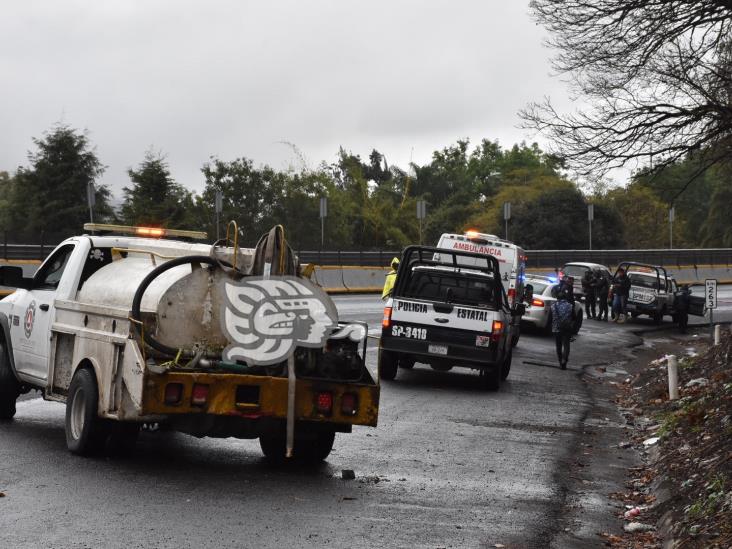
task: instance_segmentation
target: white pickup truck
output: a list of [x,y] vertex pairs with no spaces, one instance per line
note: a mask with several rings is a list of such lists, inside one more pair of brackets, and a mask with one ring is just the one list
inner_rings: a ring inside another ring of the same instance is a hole
[[[366,330],[350,324],[348,336],[337,336],[337,313],[331,300],[298,276],[298,264],[278,226],[254,250],[231,245],[213,246],[190,241],[206,234],[162,229],[90,226],[85,229],[118,233],[82,235],[62,242],[42,264],[32,279],[24,278],[20,267],[0,266],[0,284],[18,289],[0,302],[0,419],[10,419],[16,414],[16,400],[21,393],[37,388],[45,399],[66,403],[66,442],[72,453],[86,455],[113,446],[130,448],[143,424],[161,424],[197,436],[259,438],[264,455],[276,460],[286,455],[307,460],[323,460],[332,449],[335,432],[350,432],[353,425],[377,425],[379,387],[364,364]],[[270,361],[235,360],[236,353],[275,357]],[[243,288],[259,297],[248,302],[245,294],[231,293]],[[291,350],[283,361],[276,352],[285,345]],[[232,335],[226,328],[230,320],[240,333]]]

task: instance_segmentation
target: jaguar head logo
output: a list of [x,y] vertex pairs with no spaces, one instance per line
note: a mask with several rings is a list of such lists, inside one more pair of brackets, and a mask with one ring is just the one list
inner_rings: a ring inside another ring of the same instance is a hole
[[281,362],[289,357],[296,347],[323,347],[330,334],[338,325],[337,312],[330,298],[321,290],[305,280],[294,277],[279,277],[271,279],[252,277],[241,282],[225,282],[225,310],[221,318],[224,332],[231,343],[224,350],[223,359],[233,362],[238,360],[257,365],[269,365]]

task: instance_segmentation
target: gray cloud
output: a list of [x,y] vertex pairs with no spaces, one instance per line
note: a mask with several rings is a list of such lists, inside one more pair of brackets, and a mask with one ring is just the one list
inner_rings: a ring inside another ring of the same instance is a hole
[[504,145],[530,138],[517,128],[517,110],[533,99],[551,95],[568,104],[562,83],[549,77],[548,52],[541,46],[542,32],[528,17],[526,2],[489,0],[433,1],[221,1],[215,2],[79,0],[72,2],[4,2],[0,31],[0,129],[0,169],[13,170],[24,162],[33,136],[37,136],[61,119],[76,127],[87,128],[102,160],[109,168],[103,179],[117,192],[128,182],[125,170],[139,162],[150,145],[167,153],[173,174],[181,183],[198,190],[202,186],[200,167],[212,153],[226,159],[242,156],[280,168],[297,161],[281,140],[295,143],[313,164],[334,159],[339,144],[365,156],[373,146],[385,153],[390,162],[406,166],[413,151],[415,162],[427,162],[432,151],[462,137],[499,139]]

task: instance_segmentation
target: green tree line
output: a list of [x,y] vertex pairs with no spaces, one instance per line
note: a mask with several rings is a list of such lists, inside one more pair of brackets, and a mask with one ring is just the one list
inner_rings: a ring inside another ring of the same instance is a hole
[[[291,244],[300,249],[320,248],[319,199],[328,198],[328,216],[325,222],[325,249],[396,249],[415,242],[434,243],[443,232],[461,232],[469,228],[504,236],[503,203],[512,203],[509,238],[528,249],[583,249],[588,247],[587,203],[594,203],[593,249],[668,247],[668,208],[675,206],[674,247],[732,247],[732,229],[726,209],[732,192],[723,168],[697,175],[695,158],[687,158],[660,172],[636,172],[627,186],[586,192],[566,175],[562,163],[533,144],[519,143],[507,149],[487,138],[475,145],[464,139],[434,152],[429,163],[404,168],[388,164],[383,154],[374,149],[366,159],[341,147],[334,163],[321,163],[316,169],[276,170],[268,166],[257,166],[248,158],[223,159],[212,156],[201,168],[203,191],[197,194],[177,183],[163,154],[151,150],[128,172],[129,184],[123,188],[122,206],[112,209],[110,189],[102,183],[105,169],[86,133],[60,123],[34,141],[34,149],[28,153],[28,164],[12,173],[0,172],[0,226],[16,241],[43,232],[48,235],[77,235],[89,217],[87,190],[92,183],[95,190],[94,221],[203,230],[213,239],[216,234],[215,193],[223,193],[222,227],[228,219],[237,221],[244,245],[251,245],[274,224],[284,224]],[[415,208],[418,200],[426,200],[428,212],[421,231]]]

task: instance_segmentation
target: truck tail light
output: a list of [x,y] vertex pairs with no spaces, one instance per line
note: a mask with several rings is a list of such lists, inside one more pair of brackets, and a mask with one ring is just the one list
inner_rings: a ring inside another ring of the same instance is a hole
[[328,391],[322,391],[317,394],[317,411],[321,414],[325,415],[329,415],[332,413],[333,399],[333,394]]
[[165,404],[170,405],[179,404],[182,398],[183,390],[183,385],[180,383],[168,383],[165,388],[165,392],[164,397]]
[[509,288],[507,293],[507,297],[511,300],[513,300],[514,299],[516,295],[516,292],[515,288]]
[[341,400],[341,411],[343,415],[350,416],[355,416],[358,411],[358,396],[353,393],[344,393]]
[[385,328],[389,328],[391,324],[392,308],[393,307],[385,307],[382,322],[382,327]]
[[194,384],[192,391],[191,402],[192,406],[202,406],[206,404],[208,398],[209,390],[209,385],[205,384]]
[[537,298],[533,298],[531,302],[531,305],[537,307],[543,307],[545,306],[545,302],[542,300]]
[[500,320],[494,320],[492,323],[491,341],[499,341],[504,329],[504,322]]

